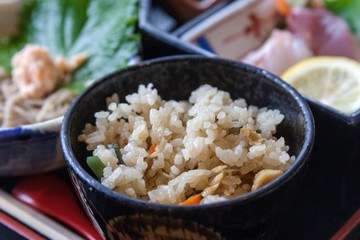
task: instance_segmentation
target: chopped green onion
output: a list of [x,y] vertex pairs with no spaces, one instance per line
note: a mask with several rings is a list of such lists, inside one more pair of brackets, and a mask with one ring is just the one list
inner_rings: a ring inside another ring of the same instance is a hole
[[101,160],[98,156],[91,156],[87,157],[87,163],[88,165],[94,173],[99,180],[101,180],[101,178],[103,175],[103,170],[105,167],[104,163]]
[[117,158],[118,158],[120,164],[124,164],[123,159],[122,161],[122,157],[118,144],[110,144],[107,146],[109,150],[113,149],[115,153]]
[[196,117],[192,115],[188,115],[187,118],[190,120]]
[[259,129],[258,130],[257,128],[256,133],[261,134],[262,131]]

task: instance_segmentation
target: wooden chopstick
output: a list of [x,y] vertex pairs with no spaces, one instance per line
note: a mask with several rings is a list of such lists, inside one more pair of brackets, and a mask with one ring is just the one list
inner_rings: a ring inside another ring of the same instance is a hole
[[[1,189],[0,190],[0,210],[4,212],[33,229],[40,233],[44,236],[50,239],[67,240],[74,240],[85,239],[80,236],[69,229],[58,223],[52,219],[41,213],[24,204],[13,197],[8,193]],[[71,209],[68,210],[71,211]]]
[[345,239],[348,234],[359,224],[360,224],[360,207],[346,222],[330,239],[331,240],[341,240]]
[[27,239],[38,240],[45,240],[48,238],[43,237],[43,236],[27,226],[13,218],[13,217],[8,215],[2,211],[0,211],[0,223],[6,227],[7,228],[15,232],[21,236]]

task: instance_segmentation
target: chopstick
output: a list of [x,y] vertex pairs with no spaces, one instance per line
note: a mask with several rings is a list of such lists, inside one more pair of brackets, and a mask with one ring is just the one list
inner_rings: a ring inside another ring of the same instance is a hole
[[[47,238],[51,239],[66,240],[74,240],[85,239],[80,236],[69,229],[58,223],[52,219],[26,205],[14,198],[4,190],[0,189],[0,210],[18,220],[29,227],[33,229]],[[2,220],[8,219],[4,213]],[[12,222],[7,222],[10,224]]]
[[355,229],[358,224],[360,224],[360,207],[346,222],[330,239],[331,240],[342,240],[346,238],[348,234],[350,234],[353,229]]
[[27,239],[38,240],[45,240],[48,239],[44,237],[40,234],[33,230],[27,226],[19,222],[15,219],[8,215],[2,211],[0,211],[0,224],[2,224],[9,229],[15,232],[21,236]]

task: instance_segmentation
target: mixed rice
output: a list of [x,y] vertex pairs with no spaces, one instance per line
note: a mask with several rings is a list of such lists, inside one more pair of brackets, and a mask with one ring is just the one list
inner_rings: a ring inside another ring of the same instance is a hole
[[[104,186],[131,197],[153,202],[167,204],[201,204],[221,201],[239,196],[255,190],[278,177],[289,168],[295,158],[287,153],[289,149],[283,137],[275,138],[276,126],[282,122],[284,115],[278,110],[248,106],[244,99],[232,100],[230,94],[208,85],[203,85],[191,93],[188,101],[164,101],[151,83],[146,86],[140,85],[137,92],[126,96],[127,103],[120,103],[116,93],[107,99],[108,110],[95,113],[96,122],[94,126],[88,122],[78,140],[87,143],[87,149],[100,159],[104,166],[99,179]],[[119,146],[117,151],[111,146]]]

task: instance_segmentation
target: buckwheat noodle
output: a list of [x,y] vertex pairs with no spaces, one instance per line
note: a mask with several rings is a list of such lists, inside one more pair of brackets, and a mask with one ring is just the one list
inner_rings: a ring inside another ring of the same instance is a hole
[[43,99],[29,99],[20,95],[17,86],[11,81],[11,77],[7,76],[0,76],[0,128],[5,128],[14,127],[27,124],[36,123],[56,118],[64,115],[71,103],[75,97],[75,94],[64,89],[57,90]]

